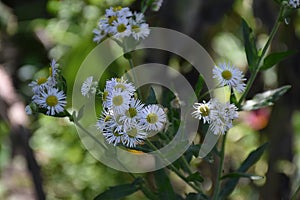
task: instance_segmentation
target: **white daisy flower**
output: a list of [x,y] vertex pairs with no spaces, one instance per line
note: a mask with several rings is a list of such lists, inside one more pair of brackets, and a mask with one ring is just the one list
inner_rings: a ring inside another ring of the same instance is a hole
[[122,135],[122,143],[126,146],[131,148],[136,146],[137,145],[142,143],[147,137],[147,133],[139,124],[135,123],[127,129],[125,129],[125,134]]
[[41,91],[41,93],[34,98],[37,105],[43,108],[46,108],[47,110],[46,114],[49,115],[54,115],[64,111],[64,107],[66,106],[66,96],[63,91],[59,91],[59,90],[55,88],[47,87],[46,90]]
[[88,97],[89,99],[89,95],[92,95],[96,93],[97,89],[97,85],[98,85],[97,81],[93,81],[93,76],[88,77],[85,81],[84,81],[82,85],[81,90],[82,95]]
[[128,129],[132,124],[136,123],[144,106],[144,105],[140,100],[132,98],[130,101],[129,106],[129,108],[125,111],[124,115],[121,116],[120,119],[124,124],[125,129]]
[[230,102],[224,103],[226,104],[220,102],[216,99],[212,99],[210,100],[211,106],[211,111],[210,120],[211,118],[210,128],[213,132],[213,133],[217,135],[220,134],[224,134],[233,126],[231,121],[239,117],[238,116],[237,108],[235,105],[228,103]]
[[30,105],[26,105],[25,109],[25,113],[28,115],[32,115],[32,113],[33,113],[31,108]]
[[296,8],[300,6],[300,1],[298,0],[289,0],[289,5],[294,8]]
[[152,4],[152,10],[157,12],[157,10],[158,12],[163,2],[163,0],[155,0]]
[[211,111],[211,104],[210,102],[206,103],[204,100],[203,103],[195,103],[193,106],[195,110],[196,111],[192,112],[192,116],[200,120],[202,119],[203,121],[203,123],[210,123],[211,119],[210,117]]
[[112,33],[113,31],[113,37],[117,39],[124,39],[122,38],[126,37],[130,36],[131,32],[131,27],[129,23],[129,20],[126,18],[118,18],[117,20],[113,22]]
[[246,84],[243,82],[247,79],[244,78],[243,72],[236,68],[228,64],[224,63],[217,66],[216,65],[213,69],[213,78],[217,78],[218,81],[221,86],[228,86],[232,88],[238,90],[236,91],[240,93],[243,92],[245,90]]
[[32,92],[35,94],[39,94],[41,92],[42,88],[42,87],[47,85],[48,79],[44,77],[42,77],[36,80],[37,81],[33,81],[27,86],[30,86],[32,88]]
[[103,131],[106,127],[110,127],[114,122],[114,120],[113,111],[109,110],[104,110],[101,115],[101,116],[98,121],[97,120],[96,126],[98,130]]
[[110,94],[108,90],[103,90],[105,91],[101,93],[102,103],[103,108],[109,109],[108,101],[107,101],[109,94]]
[[136,90],[133,84],[134,83],[129,82],[125,79],[122,77],[120,78],[113,78],[110,80],[106,81],[106,85],[105,90],[109,92],[110,93],[115,90],[120,89],[121,89],[122,92],[127,92],[132,96]]
[[131,97],[130,93],[129,93],[125,91],[121,91],[121,89],[115,89],[117,90],[113,90],[107,97],[107,106],[108,108],[113,110],[114,114],[124,114],[125,111],[128,110],[129,106],[129,104]]
[[124,134],[124,132],[122,131],[117,131],[114,127],[111,127],[104,129],[102,133],[106,140],[109,144],[113,144],[115,146],[120,143],[121,143],[122,139],[122,137]]
[[107,36],[107,32],[104,30],[98,29],[94,29],[93,32],[94,34],[93,41],[99,43],[101,42],[103,38],[105,38]]
[[56,62],[53,58],[50,64],[49,72],[50,76],[48,78],[48,82],[47,84],[52,87],[54,87],[57,83],[57,79],[59,71],[59,64],[57,63]]
[[132,29],[131,33],[135,40],[145,39],[150,33],[149,25],[147,23],[143,23],[141,24],[131,25],[131,31]]
[[162,130],[167,120],[166,114],[162,108],[160,106],[156,105],[149,105],[145,107],[142,109],[140,117],[140,122],[143,127],[146,131],[158,131]]

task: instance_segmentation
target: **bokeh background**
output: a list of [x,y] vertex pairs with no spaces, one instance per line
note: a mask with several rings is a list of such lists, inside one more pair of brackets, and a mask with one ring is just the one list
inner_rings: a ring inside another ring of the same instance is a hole
[[[24,105],[30,102],[31,91],[28,85],[32,79],[47,74],[50,61],[54,57],[61,65],[68,84],[68,100],[70,101],[72,84],[77,70],[87,54],[97,45],[92,42],[92,32],[101,16],[105,13],[105,9],[111,6],[129,6],[133,10],[140,11],[140,1],[126,0],[1,0],[0,6],[0,199],[91,199],[110,186],[131,182],[131,177],[125,173],[116,171],[103,165],[89,154],[81,143],[74,126],[66,119],[53,118],[42,115],[26,116],[24,112]],[[251,151],[265,142],[269,140],[269,147],[261,160],[249,172],[265,177],[257,182],[242,178],[234,193],[229,198],[233,200],[262,199],[288,199],[300,183],[300,61],[298,53],[282,62],[277,66],[260,74],[248,98],[259,92],[288,84],[293,88],[278,101],[275,106],[257,111],[241,113],[241,117],[228,136],[224,170],[228,172],[238,167]],[[253,29],[257,37],[257,47],[263,47],[280,7],[273,0],[209,0],[165,0],[159,12],[146,11],[147,22],[151,25],[173,29],[186,34],[198,41],[210,54],[216,62],[229,61],[247,74],[247,63],[243,45],[241,19],[245,19]],[[270,51],[299,50],[300,42],[300,23],[299,12],[295,11],[290,19],[286,19],[275,38]],[[198,77],[194,70],[178,57],[162,52],[153,51],[148,54],[140,56],[137,62],[155,61],[172,66],[185,75],[193,85]],[[216,166],[204,160],[195,159],[192,166],[205,176],[204,189],[210,192],[215,176]],[[171,174],[173,185],[179,193],[183,194],[191,189]],[[107,77],[119,75],[126,62],[119,58],[115,67],[107,72]],[[145,199],[142,193],[137,192],[126,199]],[[143,175],[151,181],[151,173]]]

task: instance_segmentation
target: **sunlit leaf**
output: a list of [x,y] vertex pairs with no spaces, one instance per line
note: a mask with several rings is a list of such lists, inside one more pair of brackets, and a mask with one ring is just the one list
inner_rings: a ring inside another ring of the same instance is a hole
[[[268,145],[268,143],[266,143],[264,144],[256,149],[257,150],[252,151],[248,156],[243,162],[239,168],[238,167],[237,173],[244,173],[252,166],[258,161],[263,154]],[[231,194],[238,183],[240,177],[233,177],[235,178],[231,178],[228,182],[227,181],[224,185],[221,190],[219,194],[219,199],[225,199]]]
[[247,111],[260,109],[261,108],[270,106],[274,105],[275,101],[276,101],[288,91],[291,87],[290,85],[287,85],[273,90],[269,90],[265,92],[255,95],[253,99],[251,100],[246,101],[242,108],[242,109]]
[[164,169],[161,169],[154,172],[155,182],[157,187],[159,199],[176,199],[176,195],[170,182],[169,178]]
[[264,63],[262,67],[261,66],[260,70],[266,70],[277,64],[288,57],[289,56],[290,56],[296,53],[296,51],[291,51],[293,50],[289,51],[273,53],[269,55],[264,59]]
[[242,21],[243,33],[244,43],[246,55],[250,71],[254,71],[258,60],[258,55],[256,46],[254,37],[252,31],[252,30],[244,19]]

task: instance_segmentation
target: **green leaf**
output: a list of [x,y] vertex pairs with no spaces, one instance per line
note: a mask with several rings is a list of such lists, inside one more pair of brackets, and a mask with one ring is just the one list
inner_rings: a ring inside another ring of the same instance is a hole
[[221,177],[221,179],[232,178],[248,178],[252,180],[259,180],[265,178],[262,176],[251,174],[244,173],[238,172],[232,172],[234,173],[229,173]]
[[208,200],[208,197],[203,194],[199,193],[190,193],[186,196],[186,200]]
[[190,145],[186,152],[185,151],[184,156],[188,163],[190,162],[193,156],[195,156],[197,158],[199,155],[199,153],[201,145],[200,144],[194,145],[196,144],[191,144],[193,145]]
[[258,60],[258,55],[256,46],[254,37],[252,31],[252,30],[244,19],[242,21],[243,33],[244,43],[246,55],[250,71],[254,71]]
[[164,169],[161,169],[154,172],[155,182],[157,187],[159,199],[177,199],[176,195],[170,182],[169,178]]
[[146,100],[146,103],[149,104],[156,104],[157,102],[157,101],[154,89],[152,88],[154,87],[150,87],[149,92],[149,94]]
[[195,94],[196,92],[197,99],[199,99],[201,91],[202,91],[203,87],[203,86],[205,83],[203,76],[200,74],[197,82],[195,88]]
[[187,177],[187,180],[191,182],[203,182],[204,180],[202,176],[201,176],[199,172],[196,172],[192,174]]
[[260,69],[261,70],[266,70],[277,64],[289,56],[293,55],[294,54],[298,52],[296,51],[291,50],[289,51],[273,53],[269,55],[264,59],[264,63]]
[[252,100],[250,100],[246,101],[242,108],[242,109],[247,111],[260,109],[261,108],[270,106],[274,105],[275,101],[276,101],[288,91],[291,87],[290,85],[287,85],[273,90],[269,90],[265,92],[261,93],[255,95]]
[[140,190],[141,179],[136,179],[133,183],[129,184],[125,184],[112,187],[109,188],[109,189],[102,193],[98,195],[93,199],[96,200],[114,200],[121,199],[136,192],[136,191]]
[[[239,168],[238,167],[237,173],[244,173],[253,165],[258,161],[263,154],[268,145],[268,143],[266,143],[264,144],[256,149],[257,150],[252,151],[248,156],[243,162]],[[235,177],[237,178],[232,178],[227,182],[224,185],[219,194],[219,199],[224,199],[231,194],[238,183],[240,177]]]

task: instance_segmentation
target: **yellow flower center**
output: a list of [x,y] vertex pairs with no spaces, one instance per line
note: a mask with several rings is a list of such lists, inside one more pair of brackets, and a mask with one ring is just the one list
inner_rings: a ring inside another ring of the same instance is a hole
[[38,79],[37,82],[38,85],[41,85],[47,82],[47,78],[43,77],[42,77]]
[[230,80],[232,77],[232,73],[228,70],[224,70],[221,75],[222,75],[222,77],[226,80]]
[[123,24],[121,24],[117,26],[117,31],[120,33],[124,32],[126,30],[126,26]]
[[110,16],[108,19],[108,24],[112,26],[114,21],[117,19],[117,16]]
[[132,130],[127,131],[128,136],[132,138],[136,137],[137,133],[138,135],[138,130],[135,128],[130,129]]
[[130,108],[125,112],[126,116],[127,116],[131,118],[135,117],[137,114],[137,110],[134,108]]
[[199,108],[199,110],[202,116],[208,116],[210,112],[210,110],[208,106],[206,105],[201,105]]
[[108,122],[112,117],[110,116],[106,116],[104,120],[104,122]]
[[117,137],[120,136],[121,136],[121,133],[120,135],[118,131],[114,131],[113,134],[113,135]]
[[140,27],[136,25],[133,25],[132,28],[132,30],[136,33],[140,32]]
[[58,100],[56,96],[52,95],[51,95],[47,97],[46,100],[47,105],[52,106],[54,106],[58,104]]
[[122,105],[123,103],[123,97],[120,95],[116,95],[118,96],[113,97],[112,101],[113,105],[118,106]]
[[149,113],[151,114],[148,114],[146,118],[147,122],[151,124],[155,124],[158,120],[158,116],[154,113]]
[[118,7],[114,7],[113,10],[114,12],[122,10],[122,7],[120,6],[116,6]]
[[126,88],[126,86],[125,85],[120,83],[120,84],[115,85],[114,87],[115,89],[119,89],[120,88],[123,92]]

